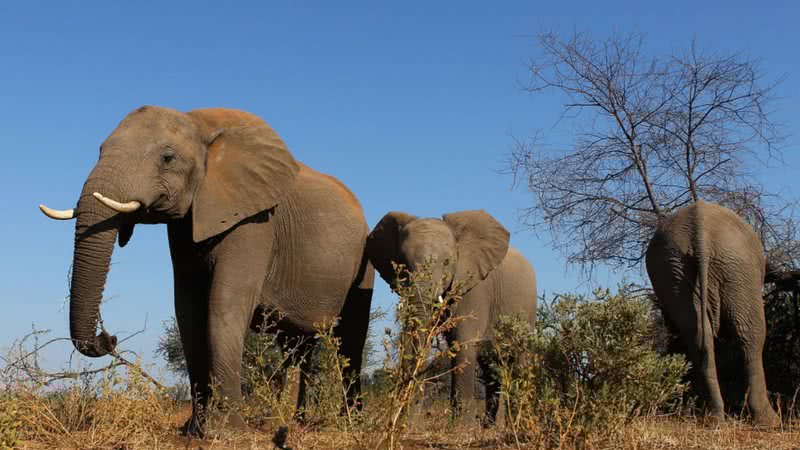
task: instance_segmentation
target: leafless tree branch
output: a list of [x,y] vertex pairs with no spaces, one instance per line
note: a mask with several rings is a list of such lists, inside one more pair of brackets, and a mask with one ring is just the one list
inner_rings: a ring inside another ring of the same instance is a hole
[[[760,156],[778,154],[782,140],[781,132],[768,113],[776,83],[766,83],[757,62],[741,54],[717,55],[700,51],[693,40],[687,50],[663,57],[649,56],[645,51],[643,34],[614,35],[600,42],[578,32],[564,38],[551,32],[537,36],[541,54],[528,64],[530,79],[524,89],[531,93],[555,91],[566,96],[561,117],[572,116],[575,139],[566,149],[544,146],[541,133],[532,140],[516,140],[508,164],[516,182],[523,182],[533,197],[532,206],[525,210],[524,223],[534,229],[546,229],[553,235],[553,246],[565,255],[569,264],[575,264],[590,272],[599,263],[621,269],[639,268],[650,235],[659,218],[686,204],[703,199],[730,206],[747,197],[750,207],[778,210],[776,199],[767,195],[750,169]],[[763,211],[761,228],[771,229],[775,211]],[[745,218],[756,219],[753,209]]]
[[[7,356],[0,357],[4,366],[2,370],[3,375],[11,379],[25,379],[36,384],[44,386],[63,380],[72,379],[78,379],[106,372],[120,366],[126,366],[136,371],[144,378],[160,389],[165,389],[165,386],[158,381],[143,369],[139,364],[132,362],[122,355],[129,353],[135,355],[134,351],[116,350],[111,353],[112,359],[108,364],[98,368],[84,368],[76,370],[66,370],[51,372],[40,367],[40,359],[42,351],[54,343],[67,341],[71,342],[71,338],[54,338],[41,343],[39,341],[40,337],[45,336],[52,330],[34,330],[13,344],[11,353]],[[129,336],[122,342],[144,332],[144,328]],[[13,371],[17,376],[9,376]]]

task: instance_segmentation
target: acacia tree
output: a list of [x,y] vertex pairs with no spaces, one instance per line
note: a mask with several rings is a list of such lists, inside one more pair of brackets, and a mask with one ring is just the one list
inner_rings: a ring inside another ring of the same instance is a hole
[[601,42],[579,33],[564,38],[552,32],[537,36],[541,54],[528,65],[530,78],[524,89],[533,94],[554,90],[566,99],[560,121],[572,120],[573,142],[563,147],[541,144],[541,138],[517,142],[508,165],[516,179],[525,183],[534,200],[524,219],[526,226],[550,230],[555,247],[565,255],[568,262],[590,271],[598,264],[607,264],[616,269],[640,267],[646,246],[659,217],[700,198],[728,206],[749,219],[757,218],[756,227],[768,234],[772,228],[771,202],[751,170],[758,161],[779,156],[780,130],[772,120],[769,110],[776,82],[766,82],[757,62],[740,53],[721,56],[699,50],[693,41],[686,51],[655,57],[645,51],[643,34],[615,35]]

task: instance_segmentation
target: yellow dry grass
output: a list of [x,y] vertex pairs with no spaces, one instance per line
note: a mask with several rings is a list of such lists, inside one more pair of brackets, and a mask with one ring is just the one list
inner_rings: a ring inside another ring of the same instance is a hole
[[[369,430],[368,419],[359,430],[341,431],[332,427],[304,426],[277,418],[263,422],[259,429],[226,433],[213,439],[191,439],[181,435],[178,430],[191,412],[187,402],[176,402],[153,393],[133,395],[128,386],[116,393],[98,398],[79,398],[75,392],[66,392],[66,400],[43,397],[19,396],[12,400],[7,396],[3,401],[15,401],[17,405],[16,421],[20,438],[16,448],[33,449],[272,449],[274,432],[284,423],[289,428],[285,446],[296,450],[311,449],[381,448],[382,429]],[[692,418],[666,417],[643,417],[632,422],[615,435],[584,442],[581,448],[638,450],[675,449],[741,450],[758,449],[800,449],[800,425],[797,421],[775,430],[760,430],[747,423],[731,420],[721,424],[708,425]],[[451,449],[576,448],[532,433],[530,439],[517,446],[512,435],[501,426],[485,430],[475,420],[450,423],[444,403],[414,408],[400,436],[400,446],[409,449]]]

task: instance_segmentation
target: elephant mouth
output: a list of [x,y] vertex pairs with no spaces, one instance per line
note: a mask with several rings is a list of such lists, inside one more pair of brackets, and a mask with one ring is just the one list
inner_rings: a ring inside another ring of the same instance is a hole
[[114,185],[105,182],[103,178],[90,176],[85,185],[78,202],[76,209],[59,211],[41,205],[40,210],[48,217],[61,220],[76,219],[73,263],[71,272],[70,293],[70,335],[76,349],[85,356],[98,357],[113,353],[117,342],[116,338],[103,331],[96,335],[98,325],[102,328],[99,309],[115,239],[122,248],[127,244],[132,235],[136,218],[142,213],[142,203],[138,201],[121,202],[101,191],[119,192]]
[[[118,214],[107,221],[112,223],[119,228],[118,243],[120,247],[126,246],[132,236],[135,225],[139,223],[146,224],[159,224],[182,218],[185,215],[172,212],[175,200],[165,183],[161,183],[164,189],[156,202],[149,206],[144,202],[133,200],[121,202],[100,192],[93,192],[92,195],[97,201]],[[78,213],[75,209],[58,210],[40,203],[39,208],[44,215],[55,220],[71,220],[77,218]]]
[[126,246],[130,240],[134,231],[135,223],[121,223],[119,227],[117,239],[118,239],[118,244],[121,248]]

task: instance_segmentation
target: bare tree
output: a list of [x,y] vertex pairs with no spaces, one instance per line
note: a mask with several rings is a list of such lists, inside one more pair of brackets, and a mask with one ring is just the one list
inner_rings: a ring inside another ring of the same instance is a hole
[[782,137],[768,110],[776,83],[765,83],[757,62],[741,54],[718,56],[699,51],[693,41],[688,50],[663,57],[650,56],[645,50],[643,34],[615,35],[604,41],[594,41],[584,34],[574,34],[565,39],[551,32],[537,36],[542,56],[529,62],[530,81],[524,88],[531,93],[555,91],[566,97],[560,121],[572,120],[573,143],[563,148],[541,144],[541,135],[529,141],[517,141],[508,166],[517,180],[524,182],[534,198],[532,207],[526,210],[525,223],[533,228],[550,230],[555,247],[567,256],[567,261],[590,271],[599,263],[627,269],[640,266],[646,244],[659,217],[700,198],[726,205],[764,205],[768,203],[751,167],[761,158],[775,156]]

